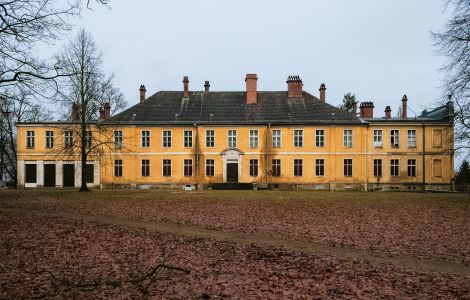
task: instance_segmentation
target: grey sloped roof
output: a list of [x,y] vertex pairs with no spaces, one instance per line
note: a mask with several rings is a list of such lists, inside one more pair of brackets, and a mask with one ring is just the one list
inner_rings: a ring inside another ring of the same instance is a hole
[[326,103],[321,103],[319,99],[304,91],[303,97],[293,98],[288,97],[287,91],[273,92],[257,92],[257,104],[246,104],[246,92],[190,92],[188,98],[183,98],[183,92],[175,91],[161,91],[148,98],[144,101],[114,116],[107,122],[112,123],[155,124],[223,124],[309,124],[334,123],[358,123],[362,121],[339,109]]

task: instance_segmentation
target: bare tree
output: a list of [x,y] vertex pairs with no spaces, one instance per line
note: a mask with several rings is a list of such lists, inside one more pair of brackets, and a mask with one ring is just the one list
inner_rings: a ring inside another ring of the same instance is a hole
[[452,9],[452,15],[448,21],[444,32],[438,33],[432,33],[436,48],[439,54],[446,56],[448,60],[442,69],[445,74],[444,86],[446,95],[451,95],[454,103],[455,111],[455,131],[456,149],[470,149],[470,1],[466,0],[446,0],[446,9]]
[[102,146],[107,145],[112,143],[112,138],[109,134],[109,128],[101,126],[97,121],[100,113],[103,114],[103,109],[107,110],[106,114],[109,115],[111,111],[118,111],[126,106],[122,93],[112,85],[113,77],[105,75],[102,69],[102,57],[97,48],[90,34],[83,29],[81,29],[75,38],[66,46],[61,54],[57,56],[57,64],[71,76],[61,78],[58,92],[60,96],[60,101],[69,107],[73,107],[71,124],[69,130],[74,131],[78,139],[78,149],[80,153],[81,167],[81,184],[80,191],[88,191],[86,183],[86,165],[87,159],[90,154],[98,155],[102,153]]

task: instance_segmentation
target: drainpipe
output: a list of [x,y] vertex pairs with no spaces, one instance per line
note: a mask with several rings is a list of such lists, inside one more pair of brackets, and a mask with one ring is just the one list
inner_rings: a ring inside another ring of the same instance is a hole
[[269,122],[266,127],[265,148],[265,172],[266,176],[265,178],[266,184],[266,188],[268,187],[269,181],[269,157],[268,153],[269,137],[269,129],[271,125]]
[[425,163],[426,165],[425,158],[426,160],[425,151],[425,143],[426,141],[425,136],[426,138],[425,129],[425,125],[423,120],[422,122],[423,138],[422,155],[422,160],[423,178],[422,182],[423,186],[423,192],[425,192],[426,178],[425,179],[426,174],[426,170]]
[[199,152],[198,133],[198,125],[196,124],[194,124],[194,128],[196,129],[195,142],[195,163],[196,181],[196,189],[199,190]]

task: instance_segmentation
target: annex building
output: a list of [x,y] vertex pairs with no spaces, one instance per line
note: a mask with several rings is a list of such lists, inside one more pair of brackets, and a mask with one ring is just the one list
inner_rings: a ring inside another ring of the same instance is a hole
[[[453,102],[412,117],[408,116],[407,99],[406,94],[401,100],[401,112],[394,118],[389,105],[379,117],[372,102],[361,102],[358,114],[345,112],[327,103],[325,85],[321,84],[318,97],[303,90],[302,80],[297,76],[288,76],[286,91],[257,91],[257,74],[246,74],[246,90],[237,92],[211,91],[209,81],[205,82],[204,91],[190,91],[188,77],[184,77],[182,91],[160,91],[147,98],[145,86],[140,86],[140,103],[116,115],[110,117],[109,104],[102,107],[100,119],[92,124],[85,138],[90,151],[86,168],[86,179],[91,187],[137,187],[208,188],[221,183],[254,183],[259,187],[290,187],[322,190],[326,189],[399,190],[450,189],[454,178],[453,151]],[[72,129],[77,127],[77,113],[73,111],[70,121],[18,123],[18,187],[78,187],[81,180],[81,163],[78,148],[82,138]]]

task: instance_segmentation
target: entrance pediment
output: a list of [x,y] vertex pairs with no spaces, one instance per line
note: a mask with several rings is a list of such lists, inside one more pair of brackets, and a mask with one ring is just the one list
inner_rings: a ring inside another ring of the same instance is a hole
[[238,159],[240,155],[244,155],[244,154],[240,149],[236,148],[228,148],[221,152],[222,157],[223,156],[225,156],[226,159]]

